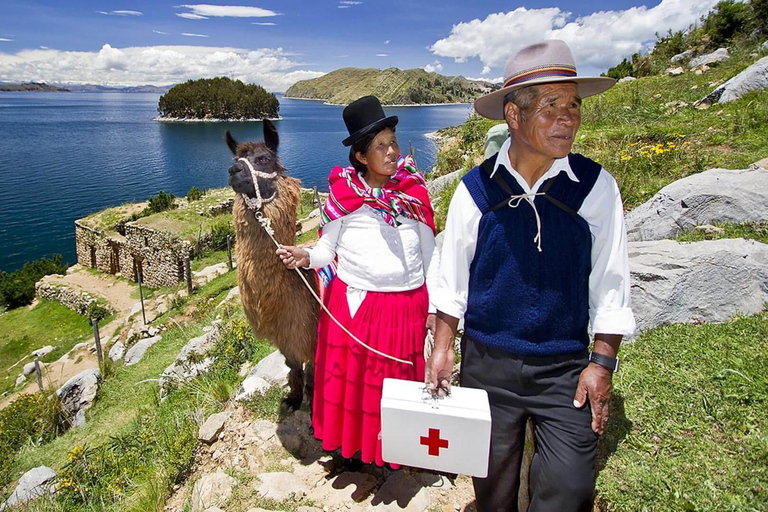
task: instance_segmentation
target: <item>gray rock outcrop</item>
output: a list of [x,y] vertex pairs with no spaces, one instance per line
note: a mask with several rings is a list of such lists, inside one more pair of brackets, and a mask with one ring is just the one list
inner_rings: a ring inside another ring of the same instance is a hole
[[699,102],[711,104],[717,102],[724,103],[737,100],[748,93],[753,91],[762,90],[768,88],[768,56],[759,60],[743,71],[726,82],[704,98]]
[[711,53],[704,55],[691,59],[688,65],[692,68],[704,65],[709,65],[727,60],[730,58],[730,55],[727,48],[719,48],[719,49]]
[[674,68],[669,68],[665,70],[665,74],[666,74],[670,76],[678,76],[683,74],[685,70],[681,67],[676,67]]
[[191,499],[191,506],[192,512],[202,512],[212,507],[219,507],[224,505],[231,495],[233,487],[237,484],[237,480],[222,472],[216,472],[216,473],[205,475],[198,480],[194,485]]
[[638,333],[664,324],[687,323],[723,322],[739,314],[751,315],[762,311],[768,301],[768,245],[751,240],[737,239],[723,239],[688,243],[682,243],[670,240],[629,243],[629,252],[632,289],[632,307],[638,326]]
[[58,474],[52,469],[44,466],[40,466],[28,471],[19,479],[17,487],[6,501],[0,506],[0,510],[35,499],[52,492],[52,482]]
[[248,377],[257,376],[263,379],[273,385],[283,386],[287,385],[287,377],[289,370],[285,362],[285,357],[277,350],[260,360],[250,372]]
[[263,396],[271,386],[266,380],[256,375],[250,375],[244,379],[237,391],[235,395],[235,400],[238,401],[247,400],[258,394]]
[[125,366],[131,366],[140,362],[147,350],[153,345],[161,340],[162,336],[153,336],[155,337],[146,338],[139,341],[128,350],[125,355]]
[[22,370],[22,375],[26,376],[25,377],[30,375],[35,372],[35,365],[34,361],[26,364],[24,366]]
[[636,80],[636,78],[632,76],[626,76],[618,80],[618,83],[622,83],[634,81]]
[[218,413],[210,416],[199,428],[198,439],[206,444],[210,444],[216,441],[230,415],[229,413]]
[[55,347],[48,345],[43,347],[32,352],[31,354],[33,357],[37,357],[42,358],[44,357],[55,350]]
[[292,473],[286,472],[276,472],[274,473],[263,473],[257,476],[261,480],[261,484],[257,486],[257,491],[261,497],[275,500],[282,501],[295,496],[300,497],[304,495],[308,490],[304,482]]
[[691,50],[687,50],[679,54],[677,54],[670,58],[670,63],[675,63],[683,61],[689,59],[693,56],[693,51]]
[[168,384],[173,383],[179,384],[190,380],[207,371],[213,361],[209,358],[201,359],[214,345],[221,337],[221,322],[217,320],[200,336],[190,339],[182,349],[174,362],[164,370],[160,377],[159,384],[161,391],[161,397],[165,396]]
[[111,347],[109,351],[108,356],[112,361],[117,361],[123,358],[125,351],[125,346],[123,342],[117,340]]
[[427,182],[427,186],[430,199],[434,200],[437,197],[461,175],[462,170],[460,169],[439,177]]
[[681,179],[663,188],[650,200],[628,213],[626,217],[628,236],[628,241],[657,240],[676,237],[681,232],[702,224],[710,224],[714,222],[729,222],[736,223],[768,221],[768,170],[756,167],[744,170],[713,169]]
[[99,369],[88,369],[71,378],[61,387],[57,389],[56,393],[60,400],[62,409],[68,421],[75,426],[80,425],[84,419],[84,411],[90,408],[96,397],[101,379],[101,375]]

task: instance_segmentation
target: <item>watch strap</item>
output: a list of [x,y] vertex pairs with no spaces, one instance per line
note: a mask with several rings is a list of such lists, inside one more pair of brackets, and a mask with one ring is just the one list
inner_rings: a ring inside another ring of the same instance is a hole
[[605,355],[593,352],[589,352],[589,361],[604,367],[610,370],[615,373],[619,368],[619,357],[612,358]]

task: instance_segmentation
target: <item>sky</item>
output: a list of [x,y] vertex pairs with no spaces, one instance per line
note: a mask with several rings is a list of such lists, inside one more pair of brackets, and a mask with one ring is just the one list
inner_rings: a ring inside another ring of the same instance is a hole
[[298,80],[313,78],[342,67],[411,68],[500,82],[506,59],[520,47],[545,39],[563,39],[571,46],[580,76],[596,75],[637,52],[647,52],[656,40],[655,34],[687,29],[716,4],[718,0],[537,0],[513,1],[487,0],[224,0],[218,3],[177,3],[164,0],[0,0],[0,82],[40,81],[49,83],[92,84],[120,86],[175,84],[190,79],[225,76],[261,85],[271,92],[282,92]]

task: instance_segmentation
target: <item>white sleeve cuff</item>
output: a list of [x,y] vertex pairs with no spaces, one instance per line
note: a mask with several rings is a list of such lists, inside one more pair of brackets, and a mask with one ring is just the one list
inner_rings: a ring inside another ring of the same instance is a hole
[[467,303],[467,297],[454,293],[444,288],[438,288],[437,292],[431,301],[437,310],[456,318],[462,319],[466,311]]
[[636,331],[636,323],[631,308],[602,308],[597,310],[590,310],[590,321],[593,334],[608,334],[630,336]]

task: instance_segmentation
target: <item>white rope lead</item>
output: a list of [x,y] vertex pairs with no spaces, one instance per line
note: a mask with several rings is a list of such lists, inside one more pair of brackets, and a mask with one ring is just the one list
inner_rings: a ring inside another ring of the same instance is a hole
[[250,171],[254,185],[256,198],[251,198],[244,194],[242,196],[249,209],[256,211],[260,210],[263,204],[272,201],[277,193],[275,192],[268,198],[265,199],[261,197],[260,190],[258,186],[258,178],[263,178],[272,179],[277,176],[277,172],[265,173],[255,170],[250,161],[245,158],[240,158],[237,160],[244,162]]
[[546,193],[533,193],[531,194],[523,194],[511,196],[508,202],[508,206],[512,208],[517,208],[522,200],[525,199],[532,207],[535,215],[537,226],[537,234],[532,241],[537,244],[538,252],[542,252],[541,245],[541,220],[534,201],[535,196],[544,196]]
[[[389,355],[371,347],[359,339],[337,320],[324,304],[308,282],[298,267],[294,267],[294,269],[302,280],[307,288],[321,307],[333,322],[338,326],[356,342],[367,349],[381,356],[394,361],[413,366],[413,362],[397,358],[393,356]],[[271,222],[269,218],[264,216],[261,211],[255,211],[255,217],[267,233],[277,248],[281,246],[274,237],[274,231],[271,226]]]

